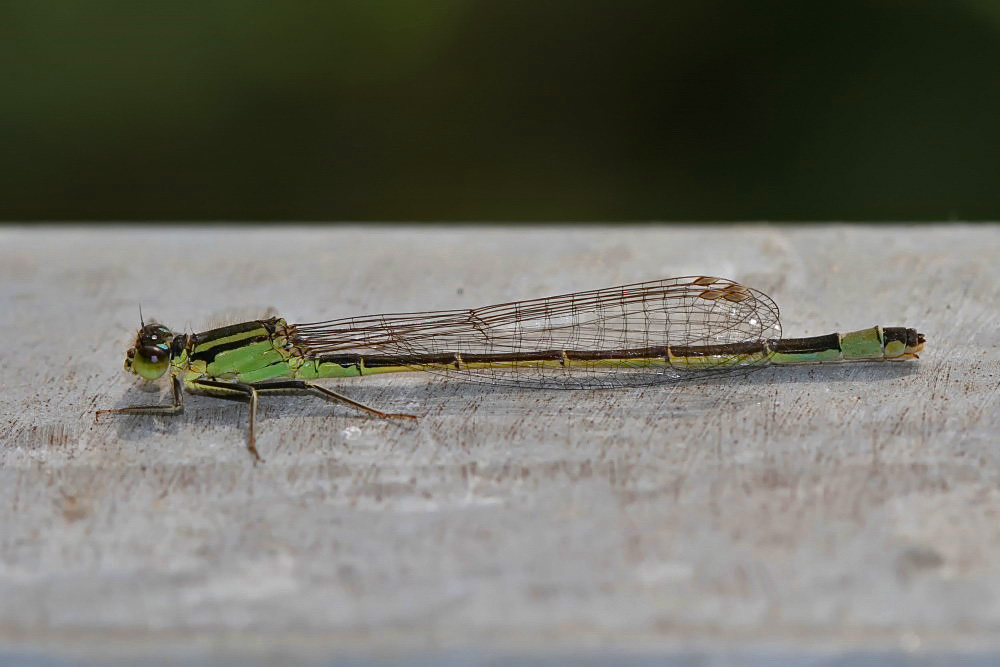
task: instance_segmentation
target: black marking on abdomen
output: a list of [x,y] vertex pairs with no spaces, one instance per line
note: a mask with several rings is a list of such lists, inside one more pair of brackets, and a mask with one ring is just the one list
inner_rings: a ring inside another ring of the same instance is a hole
[[829,350],[841,350],[840,336],[836,333],[831,333],[826,335],[803,338],[791,338],[781,339],[773,342],[773,351],[777,353],[804,353],[819,352]]
[[469,364],[503,362],[535,361],[558,360],[562,358],[563,352],[560,350],[542,350],[542,351],[511,353],[493,353],[461,354],[461,361]]
[[368,358],[358,354],[325,354],[316,357],[317,364],[325,364],[329,363],[338,365],[345,368],[353,366],[358,370],[359,375],[362,375],[362,359],[366,367],[368,364]]
[[[671,355],[678,357],[698,357],[728,355],[755,354],[771,351],[770,343],[752,342],[697,346],[669,346],[664,345],[635,348],[607,350],[567,350],[555,349],[524,352],[472,353],[455,353],[449,352],[399,355],[323,354],[315,358],[319,364],[332,363],[343,367],[356,366],[361,371],[362,367],[371,369],[390,367],[417,367],[431,365],[450,365],[460,369],[462,365],[543,361],[558,361],[563,365],[569,362],[648,358],[663,358],[669,361]],[[813,339],[792,339],[789,343],[824,340],[826,336]],[[808,350],[817,349],[809,346]]]
[[883,348],[891,342],[900,342],[907,346],[912,347],[917,345],[919,341],[919,336],[916,330],[911,328],[895,327],[883,327]]
[[743,342],[713,345],[695,346],[670,346],[669,350],[671,355],[677,357],[699,357],[756,354],[768,351],[768,345],[764,342]]

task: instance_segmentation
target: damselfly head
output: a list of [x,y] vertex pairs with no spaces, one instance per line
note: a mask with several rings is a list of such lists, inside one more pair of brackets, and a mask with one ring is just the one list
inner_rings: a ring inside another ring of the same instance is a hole
[[124,366],[127,371],[134,373],[147,380],[155,380],[163,375],[169,366],[170,360],[170,346],[175,334],[166,327],[154,322],[143,325],[137,334],[133,347],[128,350]]

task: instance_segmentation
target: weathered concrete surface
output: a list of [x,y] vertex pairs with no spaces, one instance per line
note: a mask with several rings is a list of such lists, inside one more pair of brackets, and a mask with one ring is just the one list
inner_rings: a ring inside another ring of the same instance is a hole
[[[136,657],[164,654],[219,662],[351,655],[369,660],[416,653],[459,662],[491,656],[560,656],[600,648],[604,655],[703,656],[807,655],[869,650],[919,656],[941,651],[993,651],[1000,636],[1000,401],[1000,227],[945,225],[916,227],[312,228],[306,229],[0,230],[0,416],[0,642],[12,656]],[[735,381],[621,391],[559,392],[498,390],[417,375],[344,380],[338,388],[374,406],[423,415],[416,427],[380,422],[314,398],[264,398],[258,444],[268,463],[255,467],[243,448],[245,405],[189,396],[187,414],[174,418],[127,417],[95,423],[93,410],[155,400],[120,368],[138,319],[137,306],[175,328],[201,328],[275,308],[292,322],[374,312],[471,306],[689,273],[729,276],[769,292],[781,306],[786,335],[811,335],[880,324],[917,327],[928,336],[928,352],[918,364],[767,369]]]

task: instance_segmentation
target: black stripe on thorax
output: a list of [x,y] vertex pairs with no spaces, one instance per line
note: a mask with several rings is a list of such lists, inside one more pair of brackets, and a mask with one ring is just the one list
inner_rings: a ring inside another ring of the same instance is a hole
[[[192,335],[189,344],[192,351],[191,360],[212,363],[218,354],[225,351],[241,348],[249,344],[267,341],[271,339],[275,332],[275,317],[267,320],[251,321],[218,328]],[[221,340],[235,336],[239,338],[223,343],[212,345],[212,341]],[[247,334],[241,338],[239,334]]]
[[230,350],[241,348],[253,343],[263,342],[269,340],[270,336],[262,335],[232,341],[227,343],[216,345],[206,349],[196,352],[191,355],[190,359],[194,361],[204,361],[207,363],[212,363],[218,354]]
[[195,345],[201,344],[222,338],[225,338],[262,328],[266,330],[269,336],[275,334],[275,327],[277,318],[271,318],[266,320],[257,320],[234,324],[194,334]]

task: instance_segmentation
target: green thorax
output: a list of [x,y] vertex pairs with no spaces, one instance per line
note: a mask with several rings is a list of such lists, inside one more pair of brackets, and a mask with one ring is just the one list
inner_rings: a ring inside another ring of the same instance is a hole
[[296,368],[301,364],[301,356],[289,341],[287,324],[283,318],[273,318],[247,322],[195,334],[189,336],[182,354],[175,356],[172,364],[186,382],[204,378],[251,383],[269,379],[294,377]]

